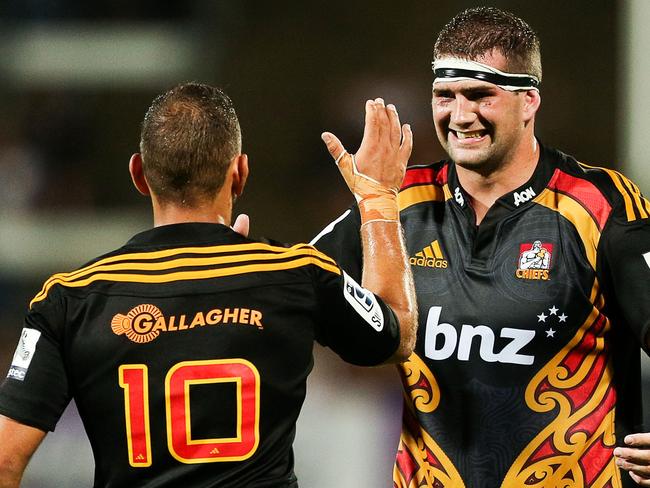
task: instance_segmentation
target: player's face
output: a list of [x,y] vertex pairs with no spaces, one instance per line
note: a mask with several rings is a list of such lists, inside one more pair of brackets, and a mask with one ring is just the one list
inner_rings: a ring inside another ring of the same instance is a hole
[[[526,107],[526,93],[506,91],[496,85],[478,80],[464,80],[452,82],[439,82],[434,85],[432,103],[434,123],[439,141],[451,158],[459,165],[469,169],[490,171],[500,167],[514,154],[526,135],[526,122],[531,119]],[[506,72],[505,58],[499,54],[482,57],[480,61]]]

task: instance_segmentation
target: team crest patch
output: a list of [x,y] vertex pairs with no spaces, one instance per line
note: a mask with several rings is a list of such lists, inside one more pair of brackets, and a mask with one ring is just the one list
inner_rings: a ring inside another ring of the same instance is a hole
[[531,280],[550,280],[550,271],[553,253],[553,244],[549,243],[545,243],[539,240],[529,243],[521,243],[520,247],[516,277],[520,279]]

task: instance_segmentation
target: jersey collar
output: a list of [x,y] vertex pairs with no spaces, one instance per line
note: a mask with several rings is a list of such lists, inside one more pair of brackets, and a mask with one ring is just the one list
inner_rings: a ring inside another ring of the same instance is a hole
[[[538,141],[540,150],[538,163],[530,179],[519,187],[497,199],[495,205],[511,210],[515,210],[530,205],[533,199],[545,189],[549,182],[553,174],[556,165],[551,151]],[[456,205],[465,210],[469,210],[469,196],[462,187],[459,182],[455,164],[450,161],[448,175],[448,183],[452,198]]]
[[245,238],[241,236],[225,225],[213,223],[179,223],[155,227],[137,234],[128,241],[126,246],[130,247],[173,246],[183,245],[194,246],[198,246],[206,244],[248,242]]

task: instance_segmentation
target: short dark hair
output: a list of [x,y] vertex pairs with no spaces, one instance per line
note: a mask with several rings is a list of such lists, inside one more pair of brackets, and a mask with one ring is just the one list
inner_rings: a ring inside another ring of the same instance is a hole
[[451,56],[474,61],[487,53],[497,50],[506,58],[508,65],[508,71],[514,73],[523,73],[536,76],[541,82],[542,74],[539,37],[526,22],[513,14],[493,7],[476,7],[465,10],[457,15],[443,27],[435,44],[434,51],[434,59]]
[[147,112],[142,124],[140,146],[145,177],[152,191],[162,202],[186,206],[194,206],[203,199],[213,197],[223,185],[227,169],[232,158],[241,152],[241,133],[239,123],[231,99],[219,88],[197,83],[185,83],[177,86],[156,98]]

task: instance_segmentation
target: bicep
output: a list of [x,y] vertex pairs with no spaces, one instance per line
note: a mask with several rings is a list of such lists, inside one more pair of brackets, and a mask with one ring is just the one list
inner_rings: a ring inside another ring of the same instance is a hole
[[18,487],[20,480],[29,461],[32,455],[36,450],[47,433],[42,430],[23,424],[0,414],[0,488],[11,487]]

